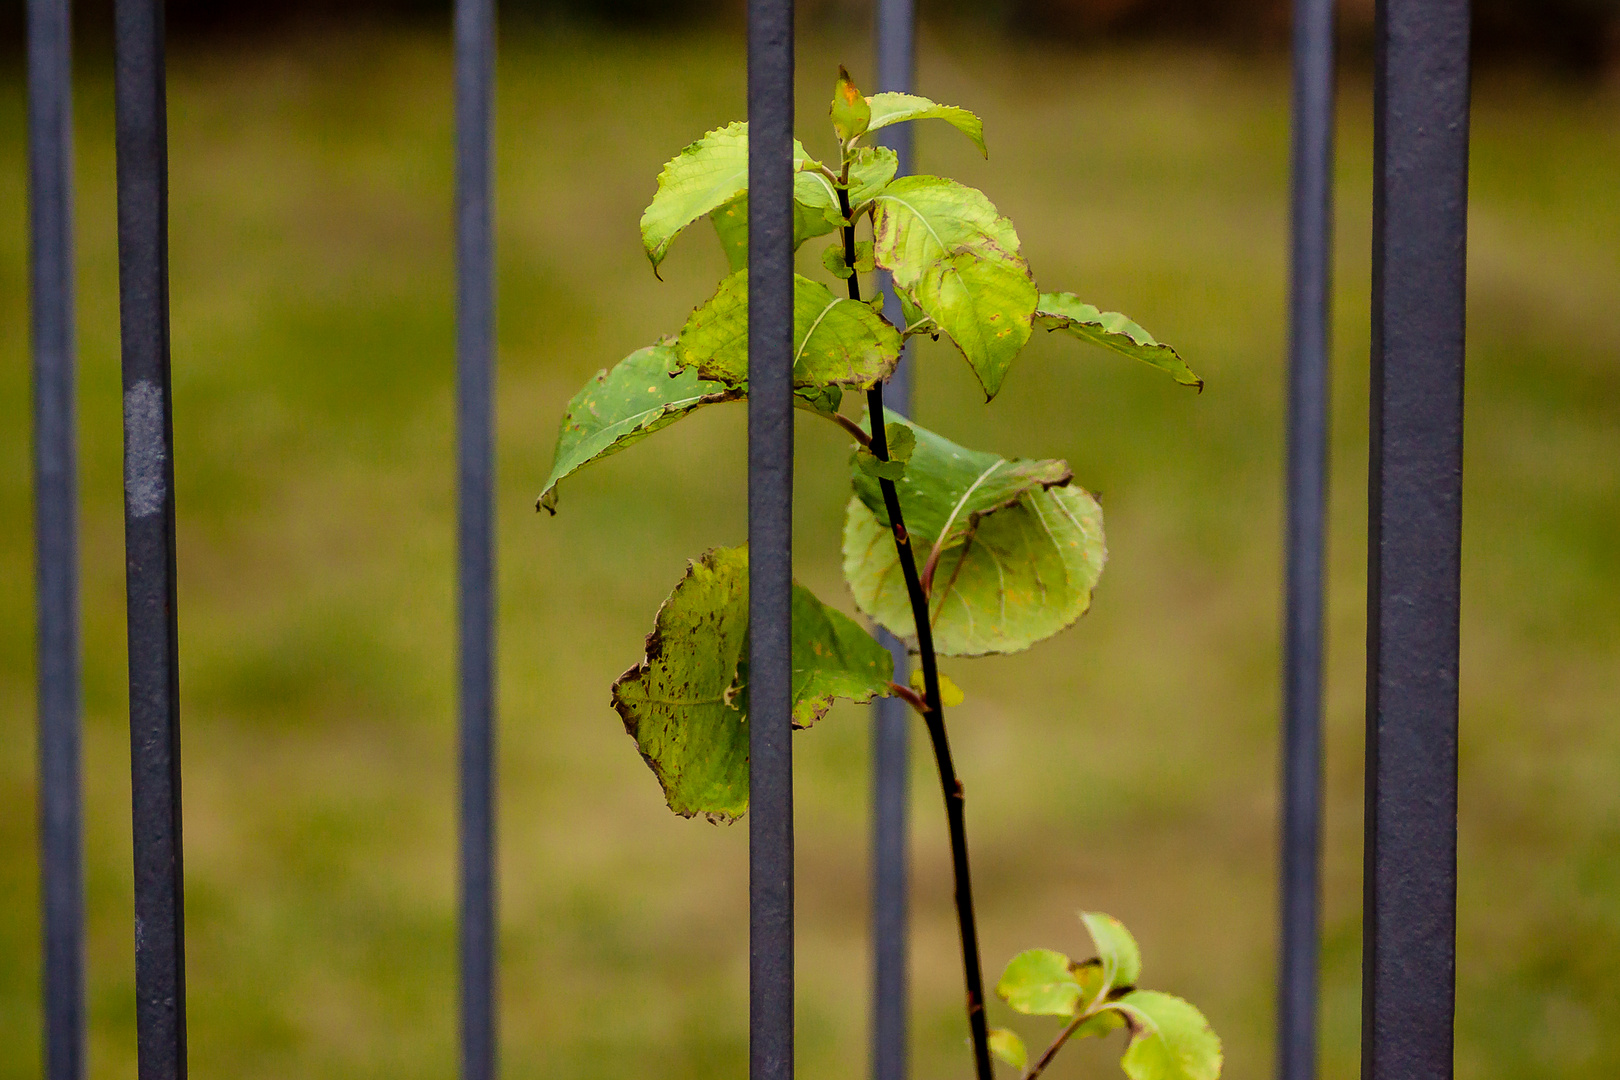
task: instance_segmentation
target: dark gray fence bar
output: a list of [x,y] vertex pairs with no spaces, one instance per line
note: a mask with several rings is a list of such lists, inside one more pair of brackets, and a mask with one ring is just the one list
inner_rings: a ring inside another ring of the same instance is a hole
[[457,277],[457,394],[460,810],[459,815],[460,885],[459,938],[461,1065],[462,1080],[493,1080],[497,1073],[496,1026],[497,942],[495,849],[494,576],[494,450],[493,446],[494,310],[491,141],[495,48],[495,0],[456,0],[454,11],[456,128],[455,185]]
[[[904,1080],[908,1072],[909,803],[910,709],[897,698],[879,698],[873,707],[872,758],[873,785],[872,840],[872,932],[873,950],[871,1074],[874,1080]],[[877,0],[875,34],[878,90],[911,92],[914,84],[914,0]],[[885,407],[892,412],[911,415],[909,343],[885,389]],[[883,142],[898,153],[900,176],[913,171],[913,124],[896,124],[882,131]],[[878,635],[894,657],[896,678],[904,683],[911,663],[905,646],[882,629]],[[903,319],[892,286],[884,274],[885,314],[898,325]]]
[[83,869],[80,732],[81,704],[77,519],[72,154],[71,34],[69,0],[29,0],[27,12],[31,314],[38,666],[38,764],[41,872],[44,1077],[48,1080],[80,1080],[84,1072],[83,943]]
[[186,1075],[186,1034],[174,496],[170,381],[166,116],[163,7],[160,0],[117,0],[115,7],[115,88],[121,332],[124,403],[126,558],[134,851],[138,1075],[141,1080],[178,1080]]
[[1438,1080],[1452,1076],[1455,937],[1459,595],[1469,92],[1469,6],[1466,0],[1384,0],[1379,7],[1377,39],[1371,419],[1363,1010],[1363,1076],[1369,1080]]
[[1283,665],[1283,738],[1277,1062],[1278,1080],[1312,1080],[1316,1075],[1321,831],[1323,619],[1327,492],[1334,132],[1334,0],[1296,0],[1294,7],[1289,416],[1287,454],[1287,539]]
[[750,1080],[790,1080],[794,1071],[793,801],[791,735],[791,613],[793,450],[792,363],[793,260],[792,253],[793,3],[789,0],[748,0],[748,111],[750,128],[749,273],[748,529],[750,552]]

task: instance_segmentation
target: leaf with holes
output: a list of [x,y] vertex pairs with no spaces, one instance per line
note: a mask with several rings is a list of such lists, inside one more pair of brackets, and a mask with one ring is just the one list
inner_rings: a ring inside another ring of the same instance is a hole
[[[643,661],[614,682],[612,703],[664,790],[670,809],[684,816],[703,814],[714,820],[734,820],[746,812],[748,799],[748,737],[747,722],[748,556],[746,548],[715,548],[689,564],[686,574],[659,610]],[[806,728],[826,713],[836,697],[863,702],[888,693],[892,672],[892,656],[854,621],[824,604],[795,582],[792,600],[793,723]]]
[[1016,1011],[1031,1015],[1074,1016],[1081,1001],[1081,987],[1071,971],[1071,961],[1066,955],[1049,949],[1031,949],[1020,953],[1009,962],[996,986],[996,993]]
[[1219,1080],[1223,1062],[1221,1042],[1201,1012],[1193,1005],[1177,997],[1156,991],[1134,991],[1108,1007],[1119,1012],[1130,1030],[1130,1041],[1120,1064],[1131,1080]]
[[957,106],[942,105],[920,96],[896,92],[885,92],[872,95],[868,100],[869,108],[868,131],[907,121],[935,118],[944,120],[968,136],[986,157],[988,156],[983,137],[983,126],[980,118],[968,110]]
[[558,436],[553,466],[537,505],[555,514],[558,482],[588,463],[612,455],[705,405],[740,399],[744,394],[740,388],[700,378],[696,371],[678,369],[675,349],[667,342],[637,350],[611,369],[602,371],[569,401]]
[[1138,324],[1119,312],[1101,312],[1095,306],[1082,302],[1073,293],[1042,293],[1035,315],[1035,324],[1049,331],[1066,331],[1076,337],[1149,365],[1167,373],[1179,384],[1193,387],[1201,392],[1204,382],[1188,366],[1175,349],[1158,341]]
[[1014,229],[981,192],[948,179],[932,176],[907,176],[894,181],[877,195],[873,227],[875,263],[892,274],[895,287],[952,339],[971,365],[989,399],[998,392],[1012,361],[1028,341],[1039,296]]
[[[800,387],[850,386],[866,388],[888,377],[899,359],[900,334],[867,304],[837,296],[823,284],[795,274],[794,319],[794,385]],[[683,329],[677,347],[681,366],[695,369],[700,377],[732,384],[746,384],[748,368],[748,316],[747,273],[745,269],[728,276],[711,299],[692,313]]]
[[[1106,557],[1100,507],[1090,494],[1069,483],[1071,472],[1063,461],[1012,460],[964,448],[912,423],[917,445],[897,486],[911,544],[931,588],[929,602],[936,651],[943,656],[1017,652],[1066,628],[1084,613]],[[876,480],[854,469],[855,494],[848,506],[843,547],[845,576],[861,610],[901,638],[915,634],[908,596]]]

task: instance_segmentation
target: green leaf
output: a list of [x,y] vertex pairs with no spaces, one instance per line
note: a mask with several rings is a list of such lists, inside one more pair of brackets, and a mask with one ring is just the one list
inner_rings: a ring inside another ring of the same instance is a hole
[[[1064,629],[1084,613],[1106,557],[1100,507],[1092,496],[1069,483],[1070,471],[1065,462],[1014,460],[966,449],[911,423],[918,442],[903,477],[896,485],[916,559],[925,565],[937,540],[944,537],[931,579],[930,607],[936,652],[944,656],[1017,652]],[[848,507],[843,545],[845,575],[860,609],[901,638],[915,635],[909,600],[877,483],[856,471],[855,494]]]
[[[835,276],[841,279],[847,279],[852,272],[845,260],[844,244],[840,240],[827,248],[823,255],[823,265]],[[856,258],[854,272],[869,273],[874,267],[871,241],[857,241],[856,246]]]
[[[796,250],[809,240],[832,232],[840,226],[841,214],[834,184],[818,170],[806,170],[807,158],[794,178],[794,246]],[[898,162],[893,151],[881,147],[857,149],[851,172],[851,190],[852,206],[871,198],[893,178]],[[745,193],[710,214],[732,271],[747,266],[748,199]]]
[[1079,915],[1094,943],[1102,966],[1106,993],[1122,987],[1134,987],[1141,977],[1141,954],[1135,939],[1121,922],[1113,917],[1099,912],[1080,912]]
[[906,423],[896,422],[885,423],[884,432],[886,449],[889,459],[904,463],[909,461],[915,452],[917,442],[915,430]]
[[887,459],[879,459],[869,450],[863,447],[857,447],[855,451],[855,467],[863,476],[876,480],[897,481],[903,477],[905,470],[905,462],[901,460]]
[[1081,989],[1071,972],[1069,958],[1060,952],[1044,949],[1032,949],[1020,953],[1009,962],[996,986],[996,993],[1014,1009],[1022,1013],[1036,1015],[1074,1016],[1080,1001]]
[[984,156],[988,156],[983,137],[983,127],[981,119],[964,108],[939,104],[919,96],[895,92],[873,94],[869,99],[870,115],[867,130],[874,130],[900,122],[932,118],[943,119],[968,136],[981,151]]
[[872,109],[867,100],[855,86],[846,68],[840,65],[830,110],[835,131],[840,141],[846,143],[865,132],[871,118]]
[[[794,383],[797,387],[848,386],[867,388],[888,377],[899,358],[900,342],[899,333],[865,303],[835,296],[825,285],[795,274],[794,335],[795,348]],[[700,377],[737,385],[747,382],[748,344],[747,270],[735,272],[722,281],[714,297],[693,312],[682,331],[677,348],[681,366],[696,369]]]
[[[674,240],[689,224],[735,201],[748,190],[748,124],[742,120],[707,133],[666,164],[658,178],[658,190],[643,214],[640,225],[644,246],[656,272]],[[809,235],[821,235],[837,226],[826,219],[822,207],[807,208],[805,228],[819,230]],[[817,200],[820,186],[809,180],[810,173],[795,171],[795,196],[802,190]],[[796,171],[816,164],[796,139],[793,145],[793,163]],[[746,239],[746,202],[741,209],[742,235]],[[810,236],[796,236],[796,246]]]
[[[944,672],[935,672],[939,687],[941,704],[946,708],[953,708],[962,704],[965,700],[965,693]],[[924,694],[926,690],[926,677],[920,669],[914,669],[911,674],[909,684],[918,694]]]
[[876,198],[874,255],[876,264],[891,272],[895,285],[955,343],[969,362],[989,399],[999,391],[1010,364],[1029,339],[1039,295],[1013,227],[979,191],[939,176],[906,176],[892,182]]
[[705,405],[740,399],[744,395],[742,389],[700,378],[696,371],[676,370],[676,351],[666,342],[635,351],[610,370],[601,371],[569,401],[557,439],[552,469],[537,505],[554,514],[558,498],[557,485],[562,479],[590,462],[615,453]]
[[1223,1062],[1221,1043],[1200,1011],[1188,1002],[1168,994],[1152,991],[1134,991],[1109,1007],[1122,1014],[1131,1032],[1131,1038],[1120,1064],[1131,1080],[1219,1080]]
[[[716,548],[690,563],[686,574],[660,609],[642,661],[614,683],[612,703],[662,787],[671,810],[684,816],[706,815],[714,820],[734,820],[746,812],[748,797],[748,741],[747,718],[748,556],[746,548]],[[837,696],[864,702],[888,693],[893,668],[891,655],[854,621],[823,604],[795,582],[792,601],[793,723],[805,728],[824,715]]]
[[1023,1042],[1017,1034],[1007,1028],[994,1028],[988,1032],[988,1043],[990,1051],[999,1059],[1008,1064],[1022,1073],[1028,1066],[1028,1055]]
[[896,295],[899,301],[905,325],[903,329],[903,339],[923,333],[927,333],[937,341],[939,330],[937,323],[919,308],[909,294],[901,290],[896,290]]
[[1036,324],[1049,331],[1064,330],[1079,338],[1159,369],[1169,374],[1177,383],[1202,390],[1205,382],[1195,374],[1172,347],[1159,342],[1138,324],[1118,312],[1101,312],[1092,305],[1081,302],[1073,293],[1042,293],[1035,317]]
[[795,407],[826,417],[831,417],[838,412],[842,402],[843,390],[838,386],[802,388],[795,390]]

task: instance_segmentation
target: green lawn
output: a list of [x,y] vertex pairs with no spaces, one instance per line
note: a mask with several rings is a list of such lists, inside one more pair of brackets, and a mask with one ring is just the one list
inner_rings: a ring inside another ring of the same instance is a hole
[[[181,49],[172,62],[173,311],[182,633],[191,1055],[196,1076],[415,1080],[451,1076],[454,1058],[450,97],[448,44],[439,37],[326,35],[250,51]],[[1112,555],[1092,615],[1059,639],[1004,661],[946,666],[968,694],[952,719],[967,794],[987,967],[1030,944],[1084,950],[1074,908],[1101,908],[1125,918],[1146,948],[1148,979],[1203,1006],[1226,1041],[1229,1077],[1263,1077],[1271,1067],[1287,71],[1259,62],[1185,51],[1048,52],[929,41],[920,87],[984,114],[992,158],[987,164],[953,130],[919,131],[920,165],[982,187],[1017,223],[1038,278],[1132,315],[1180,348],[1209,383],[1201,397],[1139,365],[1043,337],[986,409],[964,364],[943,344],[919,354],[919,420],[973,446],[1063,458],[1105,499]],[[742,40],[510,35],[505,41],[499,103],[502,1039],[509,1076],[739,1078],[746,1068],[746,832],[672,817],[606,701],[685,559],[744,537],[743,408],[715,408],[565,483],[554,520],[533,512],[563,402],[597,369],[680,325],[724,263],[699,233],[678,244],[663,275],[649,273],[634,227],[662,162],[702,131],[743,113]],[[1481,76],[1475,114],[1465,544],[1458,1066],[1462,1078],[1609,1078],[1620,1072],[1620,101],[1613,92]],[[85,643],[90,1075],[133,1075],[127,736],[110,74],[89,66],[79,84],[80,359]],[[1340,158],[1323,1054],[1328,1078],[1357,1075],[1370,94],[1363,75],[1346,76]],[[38,973],[22,73],[0,73],[0,1078],[38,1075]],[[862,1076],[866,1068],[866,714],[851,707],[798,738],[800,1074],[809,1080]],[[920,755],[915,794],[915,1074],[968,1075],[942,813]],[[799,575],[848,609],[837,576],[846,450],[833,429],[808,418],[799,428]],[[828,151],[822,123],[834,63],[869,70],[865,48],[802,41],[800,104],[811,152]],[[1118,1047],[1078,1047],[1053,1077],[1108,1076]]]

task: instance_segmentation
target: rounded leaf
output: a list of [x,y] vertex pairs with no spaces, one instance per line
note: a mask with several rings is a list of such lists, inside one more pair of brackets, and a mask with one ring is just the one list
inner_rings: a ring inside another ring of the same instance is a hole
[[1080,1000],[1081,988],[1070,969],[1070,959],[1063,954],[1049,949],[1032,949],[1020,953],[1009,962],[996,986],[996,994],[1015,1010],[1032,1015],[1074,1016]]
[[1139,980],[1141,972],[1141,958],[1139,948],[1134,938],[1120,921],[1109,915],[1098,912],[1080,912],[1079,916],[1094,942],[1102,968],[1106,993],[1122,987],[1134,987]]
[[1006,1028],[994,1028],[988,1032],[988,1043],[990,1051],[999,1059],[1008,1064],[1022,1073],[1028,1066],[1028,1056],[1024,1043],[1016,1033]]
[[1154,991],[1134,991],[1109,1007],[1121,1014],[1131,1032],[1130,1042],[1120,1064],[1131,1080],[1218,1080],[1223,1064],[1222,1044],[1199,1009],[1188,1002],[1172,995]]

